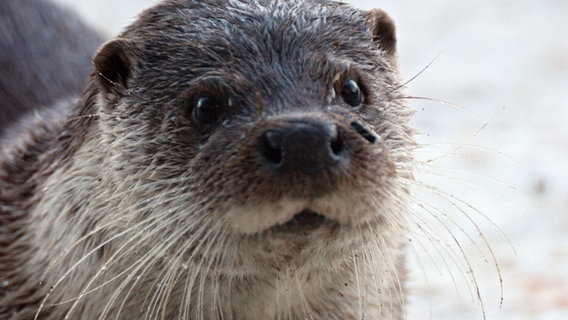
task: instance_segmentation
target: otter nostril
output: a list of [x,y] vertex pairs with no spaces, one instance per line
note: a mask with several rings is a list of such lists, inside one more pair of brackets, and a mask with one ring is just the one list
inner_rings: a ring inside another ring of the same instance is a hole
[[282,133],[277,131],[270,130],[266,131],[262,137],[262,152],[265,159],[272,163],[276,165],[280,165],[282,161]]
[[337,127],[334,126],[331,133],[330,142],[331,149],[333,154],[337,156],[339,156],[345,149],[345,142],[342,136],[339,132],[337,128]]
[[353,121],[352,120],[351,125],[354,129],[357,132],[365,139],[372,144],[376,142],[379,138],[371,132],[358,122],[357,121]]

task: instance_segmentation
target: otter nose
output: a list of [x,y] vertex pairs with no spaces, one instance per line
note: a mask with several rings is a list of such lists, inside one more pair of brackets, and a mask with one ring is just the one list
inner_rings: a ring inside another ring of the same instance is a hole
[[287,172],[292,171],[319,171],[332,168],[347,160],[349,156],[345,139],[335,125],[315,120],[296,120],[286,122],[283,126],[265,131],[261,138],[260,151],[266,163],[273,168],[279,171]]

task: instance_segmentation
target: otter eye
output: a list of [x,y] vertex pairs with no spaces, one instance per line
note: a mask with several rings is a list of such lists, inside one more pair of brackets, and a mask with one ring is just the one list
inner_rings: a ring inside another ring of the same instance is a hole
[[341,90],[341,95],[344,101],[351,106],[356,107],[363,103],[363,94],[359,86],[355,80],[349,79],[343,83]]
[[215,123],[221,115],[223,111],[223,104],[218,98],[211,96],[200,96],[194,101],[193,112],[193,117],[195,121],[199,124],[203,125],[207,125]]

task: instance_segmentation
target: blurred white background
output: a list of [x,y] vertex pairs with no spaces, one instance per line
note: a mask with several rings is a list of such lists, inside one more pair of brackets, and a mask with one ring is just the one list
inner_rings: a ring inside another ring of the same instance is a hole
[[[506,0],[348,1],[361,8],[384,8],[397,21],[399,44],[400,66],[405,79],[412,78],[433,61],[432,65],[407,85],[408,96],[431,98],[408,100],[417,111],[418,141],[425,146],[416,153],[421,160],[438,159],[431,164],[439,169],[419,168],[418,180],[444,190],[448,196],[423,195],[419,187],[416,192],[422,201],[442,208],[443,213],[429,210],[439,218],[443,217],[459,242],[471,266],[479,288],[487,319],[568,319],[568,138],[568,1],[564,0]],[[410,252],[409,319],[482,319],[483,315],[474,285],[467,279],[468,267],[458,248],[448,249],[456,255],[457,267],[452,260],[452,253],[437,254],[434,248],[416,232]],[[92,25],[111,37],[134,20],[138,12],[158,1],[154,0],[100,0],[96,1],[56,0],[74,8]],[[460,205],[483,232],[483,238],[463,213],[436,199],[441,197],[462,199],[476,209]],[[449,233],[437,219],[422,212],[417,207],[416,216],[432,221],[431,232]],[[500,280],[490,253],[484,245],[484,238],[490,243],[503,279],[503,302],[501,306]],[[450,237],[440,241],[439,250],[452,246]],[[462,228],[473,240],[463,234]]]

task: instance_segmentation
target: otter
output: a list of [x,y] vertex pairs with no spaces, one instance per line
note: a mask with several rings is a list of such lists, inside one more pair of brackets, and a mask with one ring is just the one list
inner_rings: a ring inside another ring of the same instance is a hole
[[413,180],[413,112],[404,102],[397,66],[396,34],[393,20],[382,9],[363,11],[341,2],[325,1],[219,0],[167,0],[143,12],[138,20],[100,48],[94,56],[93,71],[80,98],[73,104],[57,104],[14,127],[18,135],[5,140],[0,160],[0,319],[405,319],[405,249],[408,243],[407,226],[409,187]]
[[1,104],[0,123],[0,136],[4,132],[8,132],[7,128],[21,117],[34,111],[42,111],[43,107],[69,103],[81,94],[85,81],[91,70],[90,62],[94,53],[103,40],[101,35],[87,26],[71,11],[47,1],[37,0],[28,0],[24,3],[18,0],[3,0],[0,4],[0,69],[2,73],[0,77],[0,100]]

